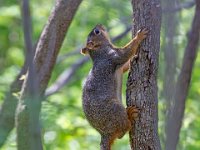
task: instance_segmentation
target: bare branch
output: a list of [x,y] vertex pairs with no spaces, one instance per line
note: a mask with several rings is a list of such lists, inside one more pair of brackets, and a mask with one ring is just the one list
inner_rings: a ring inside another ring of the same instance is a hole
[[126,28],[122,33],[111,39],[112,42],[115,42],[121,39],[128,34],[131,30],[131,26],[127,26]]
[[58,64],[65,60],[66,58],[76,55],[80,54],[80,50],[82,46],[83,47],[82,45],[81,47],[79,47],[72,51],[71,52],[67,52],[66,54],[59,56],[58,57],[56,63]]
[[195,1],[193,0],[189,2],[186,2],[177,6],[169,8],[165,8],[162,10],[164,14],[165,13],[173,13],[179,11],[183,9],[187,9],[193,7],[195,5]]
[[166,146],[166,150],[176,150],[176,147],[178,143],[180,130],[181,128],[183,118],[184,114],[186,100],[188,93],[191,78],[193,66],[194,66],[195,59],[197,55],[197,52],[200,35],[200,0],[196,0],[196,5],[195,14],[192,25],[191,30],[189,34],[187,46],[186,45],[182,66],[181,71],[178,77],[178,79],[176,85],[175,97],[174,98],[175,102],[173,106],[172,110],[169,115],[169,120],[167,123],[167,129]]
[[[42,148],[42,142],[40,134],[39,119],[39,114],[41,106],[37,104],[41,104],[37,102],[38,92],[39,83],[37,81],[37,77],[35,67],[33,63],[34,54],[35,54],[34,50],[32,46],[31,23],[30,12],[29,0],[23,0],[22,3],[22,16],[24,32],[24,38],[26,50],[26,56],[28,68],[28,72],[26,75],[27,78],[23,84],[24,85],[22,88],[22,93],[28,92],[25,94],[29,95],[28,100],[24,101],[29,108],[29,112],[26,119],[23,115],[22,113],[20,117],[19,117],[18,113],[17,115],[18,115],[16,119],[18,119],[21,117],[26,121],[27,121],[27,125],[25,129],[23,126],[18,127],[21,123],[17,122],[17,139],[18,149],[20,149],[31,147],[28,149],[36,149],[41,150]],[[27,147],[28,146],[22,147],[20,143],[23,143],[24,139],[27,138],[25,133],[29,134],[30,145]],[[18,105],[20,109],[20,106],[22,100],[20,100]],[[27,90],[25,91],[25,90],[24,86],[27,85]],[[24,128],[24,130],[20,129]]]
[[49,80],[52,69],[55,63],[56,58],[63,41],[66,33],[75,13],[81,1],[82,0],[67,0],[69,1],[63,0],[58,0],[57,2],[56,0],[56,5],[50,17],[48,22],[43,31],[37,45],[35,59],[34,57],[34,62],[36,66],[36,70],[38,74],[39,78],[41,93],[43,93]]
[[[31,51],[34,49],[33,48],[32,39],[32,20],[30,14],[29,2],[25,0],[23,1],[22,2],[22,12],[21,10],[23,24],[23,28],[24,38],[25,43],[26,55],[27,53],[26,57],[30,57],[28,55],[28,53],[33,53],[32,55],[35,53]],[[33,59],[33,55],[32,57],[31,55],[32,59]],[[31,61],[31,57],[30,60],[28,61]]]
[[27,50],[24,64],[20,72],[17,76],[13,83],[12,83],[10,87],[10,91],[7,93],[3,103],[0,110],[0,147],[3,146],[4,143],[11,130],[13,129],[15,121],[15,113],[17,105],[18,99],[16,95],[20,92],[23,82],[23,80],[20,80],[21,76],[25,74],[27,70],[28,66],[28,62],[32,60],[28,56],[28,54],[33,50],[32,47],[32,26],[30,12],[28,3],[23,3],[21,14],[22,14],[23,26],[24,37],[25,45],[25,49]]
[[48,88],[45,93],[46,98],[47,97],[57,92],[64,86],[68,84],[71,79],[80,67],[84,64],[89,60],[89,57],[85,57],[81,59],[75,63],[68,69],[63,72],[58,78],[53,85]]

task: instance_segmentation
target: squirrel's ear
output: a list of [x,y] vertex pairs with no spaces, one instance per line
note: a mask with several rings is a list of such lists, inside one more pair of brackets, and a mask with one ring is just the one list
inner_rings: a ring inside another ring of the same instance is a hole
[[81,50],[81,54],[86,55],[88,54],[88,51],[89,49],[85,47],[86,48],[82,48]]

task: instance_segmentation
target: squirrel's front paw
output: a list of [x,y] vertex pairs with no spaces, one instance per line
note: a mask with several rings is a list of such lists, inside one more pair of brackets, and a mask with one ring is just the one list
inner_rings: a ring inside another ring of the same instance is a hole
[[138,108],[134,105],[135,106],[130,106],[126,108],[127,113],[129,120],[133,121],[134,119],[134,121],[137,120],[137,119],[139,115],[139,110],[140,112],[139,108]]
[[147,37],[148,31],[146,28],[142,28],[144,29],[140,29],[137,33],[137,36],[135,36],[141,40],[145,39]]

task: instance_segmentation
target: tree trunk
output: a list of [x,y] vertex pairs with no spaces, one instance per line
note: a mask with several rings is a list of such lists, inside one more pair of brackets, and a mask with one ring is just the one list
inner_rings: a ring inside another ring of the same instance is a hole
[[128,79],[127,86],[127,106],[136,105],[140,110],[139,119],[136,121],[135,126],[130,132],[130,140],[131,148],[135,150],[160,150],[161,148],[159,139],[158,134],[158,108],[157,85],[157,75],[158,61],[160,46],[160,37],[161,15],[161,5],[159,0],[148,0],[150,1],[142,0],[132,0],[133,12],[134,10],[133,17],[133,35],[135,35],[138,30],[145,27],[149,30],[148,36],[141,45],[139,49],[138,59],[137,59],[131,63],[131,68]]
[[[176,14],[168,12],[168,13],[163,14],[163,19],[164,35],[163,40],[164,38],[163,46],[165,62],[164,80],[163,87],[163,91],[164,97],[166,101],[167,106],[166,108],[167,110],[171,108],[173,96],[174,96],[175,83],[176,65],[176,51],[177,47],[175,44],[175,38],[177,29],[178,21],[177,12]],[[168,10],[170,11],[170,9],[176,6],[176,0],[163,0],[163,7]]]
[[[173,13],[169,11],[175,7],[175,9],[178,5],[176,4],[178,3],[177,0],[162,0],[163,8],[165,9],[165,13],[163,15],[163,23],[162,21],[163,31],[164,31],[162,39],[163,39],[163,49],[162,47],[164,54],[164,69],[163,80],[164,78],[163,85],[163,94],[165,101],[165,109],[163,112],[163,114],[165,118],[165,122],[167,122],[171,111],[172,106],[174,102],[173,100],[175,88],[176,78],[175,79],[176,72],[177,62],[176,64],[177,48],[178,48],[176,43],[175,42],[178,26],[179,17],[178,16],[178,12]],[[166,127],[166,123],[162,131],[163,132],[161,141],[164,143],[166,139],[166,134],[165,134],[167,130]]]
[[7,138],[7,137],[13,128],[14,126],[15,120],[15,114],[16,108],[18,101],[18,99],[16,95],[13,95],[20,92],[23,81],[21,80],[20,79],[21,76],[26,73],[27,67],[24,63],[24,66],[21,71],[18,75],[14,81],[11,85],[10,87],[10,91],[8,91],[2,104],[0,110],[0,147],[2,147],[5,142]]
[[30,52],[29,50],[33,50],[33,54],[34,52],[34,50],[32,48],[32,23],[30,13],[29,5],[28,1],[23,0],[22,3],[22,11],[21,11],[23,23],[24,40],[25,42],[26,55],[24,64],[20,72],[17,76],[15,80],[13,82],[10,87],[10,91],[8,91],[1,107],[0,112],[0,147],[2,147],[7,138],[7,137],[12,129],[13,129],[15,122],[15,114],[18,101],[18,99],[17,94],[20,92],[23,82],[24,81],[19,79],[27,72],[27,71],[29,59],[28,56]]
[[[70,24],[71,23],[76,11],[82,0],[57,0],[54,10],[53,10],[48,22],[43,31],[38,42],[35,54],[33,61],[29,61],[29,67],[25,81],[22,88],[22,92],[17,109],[16,123],[17,127],[17,142],[19,150],[41,150],[42,148],[41,132],[40,131],[39,118],[41,106],[41,100],[50,78],[56,59],[58,53]],[[33,57],[30,54],[30,59]]]
[[176,86],[174,100],[174,104],[172,110],[172,111],[169,115],[169,119],[167,123],[166,142],[166,150],[176,150],[176,148],[179,138],[180,131],[184,114],[185,106],[185,104],[188,92],[193,68],[195,59],[197,55],[198,46],[200,33],[200,0],[196,0],[196,7],[195,14],[190,33],[189,31],[188,42],[185,51],[181,70],[179,75],[178,78]]

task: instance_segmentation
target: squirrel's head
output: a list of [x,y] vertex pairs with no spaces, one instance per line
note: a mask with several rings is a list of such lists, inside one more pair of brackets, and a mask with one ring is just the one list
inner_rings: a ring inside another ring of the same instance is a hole
[[99,24],[95,26],[89,34],[87,40],[87,42],[86,47],[81,50],[82,55],[83,54],[87,54],[89,51],[90,50],[96,50],[100,47],[105,46],[110,44],[110,39],[106,30],[104,26],[100,24]]

